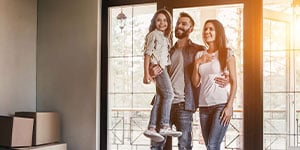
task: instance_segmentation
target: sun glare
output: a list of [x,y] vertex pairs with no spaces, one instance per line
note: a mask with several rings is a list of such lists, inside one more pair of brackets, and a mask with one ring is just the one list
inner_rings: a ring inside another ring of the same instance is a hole
[[294,34],[295,48],[296,48],[300,49],[300,15],[298,15],[295,19],[294,30]]
[[296,37],[295,37],[297,42],[300,42],[300,16],[297,16],[295,24],[295,31],[296,29],[295,33]]

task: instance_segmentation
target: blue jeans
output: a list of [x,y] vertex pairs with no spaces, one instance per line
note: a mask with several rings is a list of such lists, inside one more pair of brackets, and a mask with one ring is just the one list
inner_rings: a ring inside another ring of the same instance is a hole
[[[185,108],[184,103],[180,103],[178,104],[172,104],[170,122],[170,126],[175,125],[177,131],[181,131],[182,132],[182,136],[178,137],[178,149],[181,150],[192,150],[192,126],[193,116],[193,112],[189,111],[187,111],[183,108]],[[168,144],[172,144],[171,142],[167,142],[167,144],[166,144],[166,140],[160,143],[151,142],[151,150],[163,150],[165,147],[165,150],[171,150],[172,145],[167,145]],[[168,137],[168,140],[172,138],[173,137]]]
[[156,93],[161,97],[155,99],[151,112],[149,124],[149,127],[154,128],[156,128],[157,122],[157,118],[159,114],[160,120],[160,127],[163,126],[169,126],[170,122],[170,113],[171,109],[172,101],[174,97],[174,94],[170,78],[168,73],[166,69],[163,69],[163,72],[159,75],[156,78]]
[[221,125],[221,121],[220,117],[223,110],[226,105],[227,104],[218,104],[220,105],[216,105],[207,107],[200,107],[200,113],[199,111],[200,117],[200,122],[202,131],[202,135],[204,139],[207,149],[208,150],[220,150],[220,146],[223,139],[225,135],[225,133],[228,127],[228,125]]

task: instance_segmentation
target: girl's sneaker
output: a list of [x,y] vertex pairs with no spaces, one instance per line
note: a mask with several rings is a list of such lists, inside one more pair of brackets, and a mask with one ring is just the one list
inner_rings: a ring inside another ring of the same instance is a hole
[[143,134],[147,137],[151,139],[152,141],[156,142],[160,142],[164,141],[164,137],[160,134],[155,131],[157,130],[145,130]]
[[159,134],[161,134],[163,136],[167,136],[180,137],[182,134],[183,133],[179,131],[175,131],[173,130],[169,127],[165,128],[161,128],[159,132]]

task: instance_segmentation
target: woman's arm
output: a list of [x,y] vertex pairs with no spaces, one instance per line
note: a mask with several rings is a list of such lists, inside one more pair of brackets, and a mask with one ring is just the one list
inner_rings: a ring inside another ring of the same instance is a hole
[[229,58],[227,66],[228,66],[229,71],[230,87],[230,92],[228,102],[227,106],[228,105],[232,107],[234,99],[236,95],[237,88],[237,84],[236,69],[236,64],[235,57],[233,56],[230,57],[232,58]]
[[202,64],[201,57],[200,57],[202,52],[198,52],[197,54],[196,52],[195,59],[193,65],[193,70],[191,79],[193,86],[197,88],[198,87],[200,86],[201,77],[199,71],[199,66]]
[[193,64],[193,65],[192,80],[191,78],[193,86],[198,87],[200,86],[200,81],[201,77],[199,71],[199,66],[201,65],[201,61],[200,63],[199,59],[195,59],[195,60]]
[[195,87],[199,87],[201,82],[200,83],[201,79],[201,76],[199,72],[199,66],[202,64],[206,63],[210,61],[215,57],[208,54],[205,54],[201,55],[201,57],[198,56],[199,53],[197,53],[194,61],[193,68],[192,77],[191,81],[192,79],[192,83]]
[[221,123],[224,125],[229,124],[231,118],[233,114],[233,102],[236,94],[237,88],[236,68],[236,63],[235,58],[236,57],[232,56],[228,59],[227,66],[229,71],[230,87],[230,92],[226,107],[224,109],[222,113],[220,119],[221,117]]

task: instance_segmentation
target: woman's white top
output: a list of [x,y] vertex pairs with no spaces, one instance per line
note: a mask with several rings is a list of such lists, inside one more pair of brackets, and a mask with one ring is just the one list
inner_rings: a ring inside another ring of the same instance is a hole
[[146,40],[144,50],[144,54],[147,55],[151,56],[151,63],[154,64],[158,64],[163,68],[166,66],[170,65],[171,61],[170,60],[169,52],[170,46],[170,42],[168,38],[164,36],[164,34],[163,32],[156,29],[155,29],[146,36]]
[[[217,51],[209,55],[214,55],[214,56],[213,60],[207,63],[201,64],[199,67],[199,72],[201,77],[200,86],[199,105],[200,107],[204,107],[211,106],[219,104],[227,103],[228,97],[229,97],[228,86],[224,88],[220,87],[220,85],[216,84],[214,80],[216,76],[217,77],[226,77],[221,75],[224,73],[222,72],[220,67],[220,63],[218,59],[218,51]],[[201,51],[197,53],[195,57],[196,59],[200,58],[203,54],[207,54],[207,50],[203,51]],[[232,50],[228,48],[228,51],[227,60],[229,57],[234,55]]]

